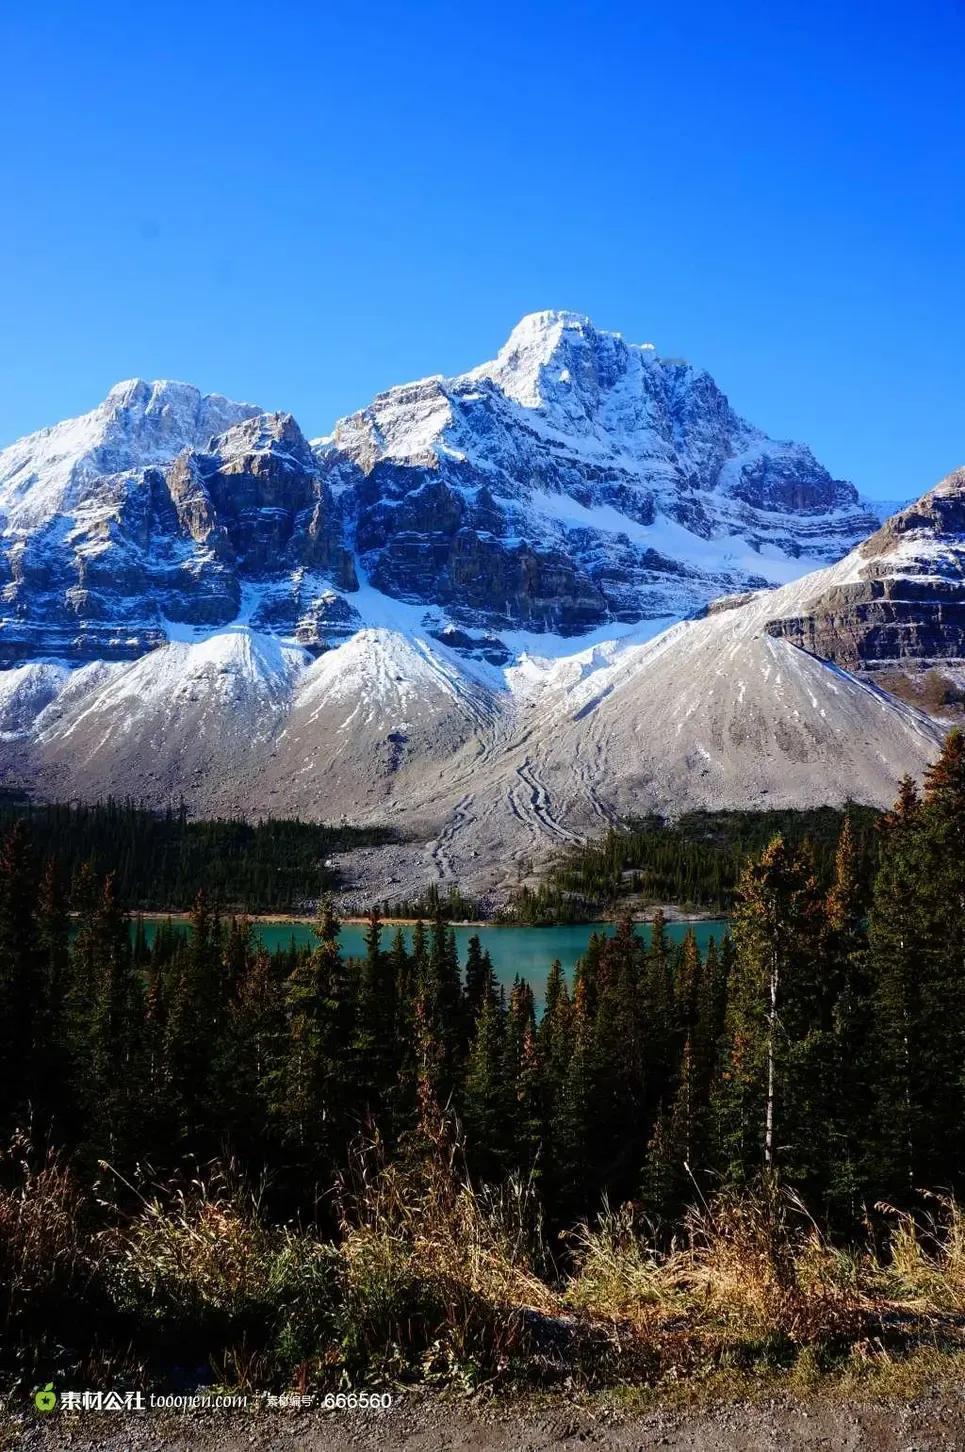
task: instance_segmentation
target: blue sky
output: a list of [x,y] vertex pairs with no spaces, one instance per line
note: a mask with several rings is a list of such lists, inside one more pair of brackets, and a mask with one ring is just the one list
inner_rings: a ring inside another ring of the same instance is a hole
[[184,377],[204,388],[291,410],[311,435],[396,381],[465,368],[490,356],[523,312],[561,306],[710,369],[742,412],[777,436],[804,439],[834,472],[883,497],[915,495],[965,458],[965,5],[958,0],[725,3],[450,3],[168,3],[160,7],[8,2],[0,16],[2,145],[0,164],[0,442],[94,405],[119,377]]

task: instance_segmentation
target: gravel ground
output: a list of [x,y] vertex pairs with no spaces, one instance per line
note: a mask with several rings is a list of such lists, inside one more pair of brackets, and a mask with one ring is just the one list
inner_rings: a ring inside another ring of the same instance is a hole
[[326,1413],[317,1410],[208,1413],[177,1417],[149,1413],[118,1418],[90,1413],[41,1421],[33,1414],[10,1426],[2,1447],[33,1452],[89,1452],[178,1452],[186,1447],[206,1452],[341,1452],[345,1449],[418,1452],[442,1452],[447,1449],[478,1449],[482,1452],[538,1452],[548,1448],[569,1452],[642,1452],[653,1447],[681,1452],[763,1452],[821,1448],[841,1452],[943,1452],[965,1448],[965,1391],[944,1387],[912,1401],[891,1404],[825,1399],[726,1404],[692,1411],[651,1411],[644,1414],[587,1408],[561,1399],[530,1404],[513,1401],[457,1402],[421,1397],[400,1397],[391,1411],[365,1414]]

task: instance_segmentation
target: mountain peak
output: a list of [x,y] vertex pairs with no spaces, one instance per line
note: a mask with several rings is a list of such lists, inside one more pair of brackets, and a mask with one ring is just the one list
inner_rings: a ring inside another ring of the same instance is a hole
[[233,402],[217,394],[204,395],[190,383],[133,378],[115,384],[102,402],[86,414],[71,418],[19,440],[0,451],[0,512],[9,527],[33,529],[74,508],[89,481],[99,476],[167,463],[186,447],[202,448],[215,436],[262,411],[254,405]]
[[612,371],[605,361],[625,357],[628,350],[620,334],[598,329],[587,315],[567,310],[545,310],[528,314],[515,326],[495,359],[473,370],[469,377],[488,377],[509,397],[526,407],[539,407],[545,404],[556,383],[590,382],[598,376],[601,364],[606,374]]

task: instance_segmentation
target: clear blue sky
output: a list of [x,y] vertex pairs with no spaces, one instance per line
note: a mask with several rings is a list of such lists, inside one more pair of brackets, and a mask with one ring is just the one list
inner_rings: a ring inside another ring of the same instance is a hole
[[961,0],[827,0],[503,3],[284,3],[43,3],[9,0],[0,16],[3,143],[0,164],[0,441],[93,406],[115,380],[133,375],[185,378],[206,389],[291,410],[311,435],[396,381],[465,368],[490,356],[523,312],[562,306],[710,369],[741,411],[776,435],[807,440],[830,469],[880,497],[914,495],[965,458],[965,8]]

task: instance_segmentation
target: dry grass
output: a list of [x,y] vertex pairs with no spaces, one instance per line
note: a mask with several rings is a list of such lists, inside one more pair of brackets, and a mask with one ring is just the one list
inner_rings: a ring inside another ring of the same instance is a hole
[[853,1334],[864,1320],[868,1305],[858,1286],[853,1259],[830,1245],[794,1194],[774,1191],[734,1193],[718,1197],[707,1209],[691,1212],[686,1224],[689,1241],[683,1273],[701,1319],[720,1322],[751,1337],[780,1336],[800,1345],[834,1336]]
[[630,1322],[642,1332],[654,1328],[669,1315],[685,1310],[689,1303],[682,1257],[658,1251],[649,1222],[640,1223],[631,1204],[614,1211],[606,1203],[598,1220],[592,1227],[584,1221],[567,1238],[577,1267],[564,1292],[567,1305],[592,1316]]
[[637,1226],[630,1210],[605,1211],[595,1226],[582,1225],[571,1238],[576,1264],[564,1296],[568,1304],[589,1315],[628,1322],[642,1334],[660,1336],[683,1327],[725,1355],[741,1344],[808,1346],[834,1342],[864,1342],[896,1308],[917,1316],[965,1309],[965,1218],[951,1199],[940,1200],[941,1214],[921,1222],[891,1211],[893,1230],[884,1260],[867,1249],[840,1249],[829,1242],[793,1193],[758,1190],[724,1193],[686,1217],[680,1241],[668,1251],[659,1248],[647,1225]]
[[0,1184],[0,1317],[6,1325],[26,1303],[86,1274],[88,1266],[88,1244],[84,1226],[86,1198],[68,1168],[52,1153],[35,1167],[30,1144],[24,1136],[16,1135],[0,1158],[6,1184]]
[[917,1216],[880,1204],[877,1209],[888,1217],[891,1229],[884,1258],[872,1266],[869,1278],[875,1294],[892,1306],[924,1316],[965,1315],[965,1213],[952,1195],[925,1193],[923,1197],[930,1210]]
[[16,1134],[0,1156],[0,1354],[5,1371],[15,1380],[31,1376],[36,1368],[56,1353],[75,1315],[75,1307],[83,1305],[98,1271],[90,1242],[90,1202],[65,1164],[53,1153],[36,1162],[28,1138]]
[[115,1306],[142,1321],[155,1320],[172,1333],[203,1345],[224,1379],[243,1386],[271,1380],[295,1367],[330,1361],[341,1294],[341,1261],[334,1247],[295,1227],[267,1224],[258,1198],[232,1170],[215,1165],[193,1178],[141,1192],[126,1186],[136,1197],[138,1209],[124,1216],[115,1209],[109,1226],[97,1236],[103,1277]]
[[420,1143],[405,1161],[386,1165],[377,1142],[358,1151],[351,1178],[341,1186],[345,1298],[346,1351],[350,1362],[401,1372],[418,1364],[423,1375],[475,1379],[499,1374],[526,1352],[528,1314],[554,1315],[560,1301],[534,1269],[534,1251],[541,1243],[539,1219],[531,1186],[515,1179],[491,1196],[474,1191],[460,1172],[461,1148],[440,1115],[424,1121]]
[[950,1196],[928,1196],[918,1216],[879,1205],[886,1235],[849,1251],[831,1245],[793,1194],[759,1188],[720,1195],[684,1220],[678,1240],[667,1248],[629,1206],[610,1210],[570,1235],[571,1271],[560,1285],[549,1270],[532,1186],[514,1180],[497,1193],[475,1191],[464,1176],[459,1143],[441,1117],[426,1116],[419,1139],[388,1164],[375,1143],[360,1150],[340,1191],[341,1236],[335,1245],[303,1227],[273,1224],[264,1216],[259,1196],[223,1168],[146,1189],[124,1184],[115,1201],[88,1197],[56,1157],[35,1165],[23,1139],[0,1159],[0,1325],[5,1369],[26,1378],[44,1365],[88,1365],[99,1355],[115,1367],[169,1357],[207,1357],[215,1379],[238,1386],[330,1383],[334,1371],[356,1382],[406,1380],[473,1386],[497,1378],[547,1381],[560,1375],[585,1385],[625,1381],[665,1389],[674,1381],[707,1387],[770,1382],[810,1389],[829,1375],[903,1386],[915,1357],[958,1355],[965,1341],[965,1214]]

